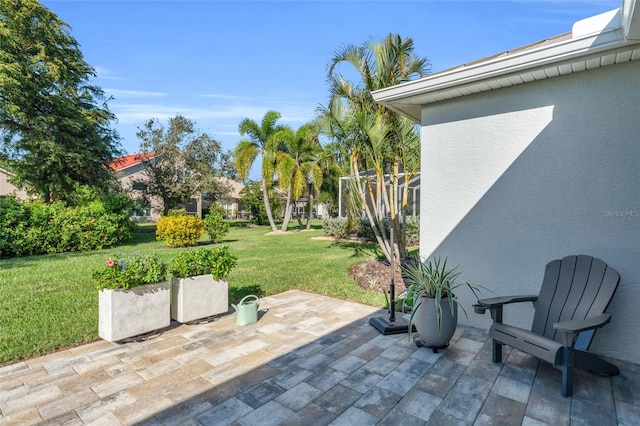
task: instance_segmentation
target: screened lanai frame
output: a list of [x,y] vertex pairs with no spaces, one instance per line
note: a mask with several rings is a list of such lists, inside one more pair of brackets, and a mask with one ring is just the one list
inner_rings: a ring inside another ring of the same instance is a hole
[[[420,172],[409,180],[408,185],[408,195],[406,208],[404,214],[407,216],[420,216]],[[346,176],[339,179],[339,188],[338,217],[347,217],[347,192],[349,189],[349,182],[352,177]],[[398,186],[400,195],[407,184],[404,180],[404,173],[398,175],[399,182]],[[385,207],[381,204],[381,200],[377,200],[380,209],[385,217],[388,213]],[[388,191],[390,188],[390,175],[385,175],[385,183]],[[400,200],[398,200],[397,211],[401,212]],[[360,214],[365,217],[364,208]],[[363,181],[362,185],[364,185],[364,176]],[[368,204],[371,201],[367,200]]]

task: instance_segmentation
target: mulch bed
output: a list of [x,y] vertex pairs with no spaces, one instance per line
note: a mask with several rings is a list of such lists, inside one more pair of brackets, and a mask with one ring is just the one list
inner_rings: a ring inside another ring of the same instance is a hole
[[[391,268],[388,262],[381,260],[370,259],[352,265],[349,270],[349,274],[363,289],[387,293],[390,291],[391,275]],[[396,296],[405,289],[405,285],[401,276],[399,266],[396,266],[396,271],[394,279],[395,289]]]

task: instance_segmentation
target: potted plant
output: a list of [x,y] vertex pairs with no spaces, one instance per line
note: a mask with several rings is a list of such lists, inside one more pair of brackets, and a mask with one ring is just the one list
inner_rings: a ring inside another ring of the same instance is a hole
[[170,306],[169,283],[166,279],[167,265],[154,254],[133,254],[127,257],[122,257],[118,254],[109,258],[104,266],[94,270],[92,275],[99,292],[99,337],[111,342],[120,340],[166,327],[170,325],[170,319],[169,310]]
[[467,287],[475,294],[483,287],[458,280],[461,273],[459,266],[448,267],[446,258],[442,260],[438,258],[428,260],[424,263],[414,258],[413,260],[405,263],[402,268],[408,298],[411,298],[414,304],[409,320],[409,331],[414,324],[419,337],[416,341],[417,345],[432,348],[435,353],[439,349],[447,346],[457,327],[458,306],[460,306],[466,316],[466,312],[455,295],[455,290],[461,287]]
[[177,254],[170,265],[169,270],[172,275],[171,294],[171,318],[183,323],[218,314],[227,312],[229,307],[228,298],[228,284],[227,277],[236,264],[237,259],[227,246],[212,248],[203,248],[196,250],[184,250]]

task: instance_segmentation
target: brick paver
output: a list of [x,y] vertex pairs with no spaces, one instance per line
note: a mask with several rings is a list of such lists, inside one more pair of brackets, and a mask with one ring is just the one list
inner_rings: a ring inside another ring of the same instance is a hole
[[223,424],[246,425],[330,425],[519,424],[531,425],[552,424],[640,425],[640,365],[613,360],[623,373],[615,378],[602,377],[581,371],[577,373],[574,398],[560,397],[560,372],[526,354],[505,348],[505,363],[493,365],[486,331],[459,326],[449,348],[438,353],[417,346],[405,335],[382,336],[367,323],[371,315],[387,315],[376,308],[299,291],[290,291],[260,300],[261,317],[258,323],[243,327],[236,326],[234,313],[197,324],[174,324],[169,329],[137,341],[119,344],[99,341],[0,368],[0,424],[91,424],[198,425]]

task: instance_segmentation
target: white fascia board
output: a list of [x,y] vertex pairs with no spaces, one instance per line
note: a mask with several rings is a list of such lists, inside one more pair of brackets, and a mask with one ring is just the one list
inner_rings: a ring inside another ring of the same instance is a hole
[[[421,105],[456,96],[443,92],[466,89],[474,93],[486,91],[488,87],[493,87],[492,82],[530,73],[536,70],[558,64],[569,63],[583,57],[603,54],[608,51],[621,48],[628,44],[637,44],[632,40],[627,41],[624,36],[623,28],[619,25],[606,25],[602,32],[593,33],[580,37],[563,40],[542,46],[508,54],[469,65],[456,68],[409,82],[372,92],[374,100],[394,111],[406,116],[418,124],[421,120]],[[616,10],[605,14],[614,17]],[[619,16],[611,19],[619,22]],[[437,96],[441,92],[445,96]],[[497,86],[504,87],[503,83]]]

